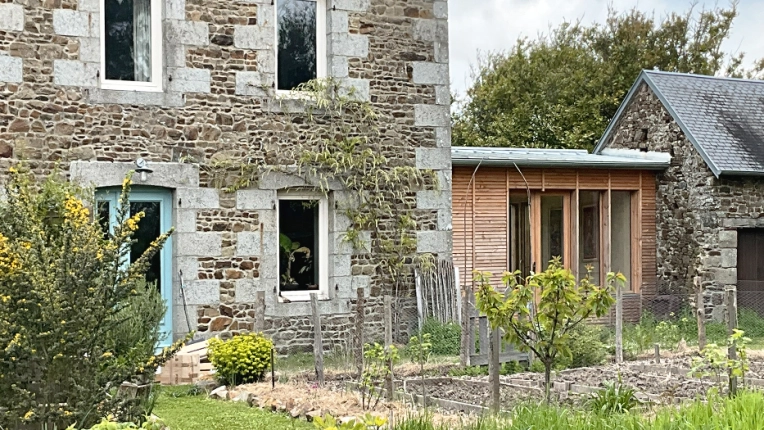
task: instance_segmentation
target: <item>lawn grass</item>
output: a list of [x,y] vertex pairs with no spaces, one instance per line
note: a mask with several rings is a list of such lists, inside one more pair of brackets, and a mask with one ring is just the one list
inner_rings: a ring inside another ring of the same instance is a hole
[[217,400],[209,399],[204,395],[189,395],[189,387],[185,386],[164,388],[157,401],[153,413],[159,417],[173,430],[287,430],[300,430],[315,429],[312,425],[304,421],[295,420],[286,416],[264,411],[258,408],[252,408],[243,403],[225,402]]

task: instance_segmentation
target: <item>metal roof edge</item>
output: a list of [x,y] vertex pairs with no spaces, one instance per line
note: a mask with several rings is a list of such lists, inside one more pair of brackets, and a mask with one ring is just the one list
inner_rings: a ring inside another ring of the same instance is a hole
[[721,170],[719,175],[717,175],[717,178],[721,176],[735,176],[756,177],[764,177],[764,171],[746,170]]
[[635,82],[627,93],[618,109],[608,125],[602,136],[592,151],[593,154],[598,154],[603,148],[609,136],[626,108],[642,82],[645,81],[646,75],[646,71],[643,69],[638,76]]
[[483,166],[504,167],[509,167],[513,166],[547,168],[557,167],[564,168],[589,168],[612,169],[635,170],[663,170],[668,167],[668,163],[660,161],[646,161],[634,163],[619,161],[587,162],[573,163],[569,160],[500,160],[484,158],[482,159],[473,158],[467,159],[452,159],[452,166],[474,166],[479,164]]

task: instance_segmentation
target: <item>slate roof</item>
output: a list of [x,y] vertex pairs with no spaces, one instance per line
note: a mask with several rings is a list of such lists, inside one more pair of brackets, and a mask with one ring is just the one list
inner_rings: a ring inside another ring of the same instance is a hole
[[620,149],[604,149],[599,155],[591,154],[584,150],[558,149],[542,149],[499,147],[457,147],[451,147],[452,161],[453,166],[473,166],[479,164],[483,166],[522,167],[598,168],[662,170],[668,167],[670,163],[670,155],[662,153]]
[[595,153],[601,151],[619,117],[642,83],[646,83],[654,92],[717,177],[721,175],[764,175],[764,81],[749,80],[643,70],[595,149]]

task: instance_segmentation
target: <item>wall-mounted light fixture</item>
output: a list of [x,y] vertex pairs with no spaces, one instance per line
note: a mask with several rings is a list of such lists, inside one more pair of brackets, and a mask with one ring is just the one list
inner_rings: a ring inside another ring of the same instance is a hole
[[141,175],[139,177],[141,182],[146,182],[147,180],[148,174],[154,171],[148,167],[148,162],[142,158],[138,158],[135,163],[137,167],[135,171]]

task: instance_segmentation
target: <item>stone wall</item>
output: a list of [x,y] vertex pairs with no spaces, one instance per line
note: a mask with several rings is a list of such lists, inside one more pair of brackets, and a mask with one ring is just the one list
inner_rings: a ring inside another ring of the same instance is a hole
[[716,178],[703,159],[676,122],[647,85],[643,84],[619,119],[607,143],[609,147],[647,150],[668,153],[672,155],[671,166],[657,177],[657,236],[658,294],[686,295],[694,289],[694,277],[700,275],[704,291],[707,316],[720,321],[724,313],[723,296],[724,289],[737,283],[737,228],[763,227],[764,181],[754,178]]
[[[172,190],[175,233],[173,247],[173,319],[176,338],[188,330],[180,289],[181,271],[189,313],[206,335],[249,328],[246,322],[213,323],[216,316],[239,312],[247,314],[257,291],[265,291],[269,319],[275,327],[303,320],[310,313],[306,303],[284,303],[278,299],[276,204],[278,193],[290,187],[311,187],[305,179],[283,176],[264,178],[259,183],[230,194],[217,188],[209,166],[229,159],[246,159],[249,163],[267,165],[303,134],[311,132],[310,125],[278,112],[275,101],[274,7],[272,0],[163,0],[163,92],[118,91],[103,88],[100,79],[100,0],[0,0],[0,171],[23,157],[36,174],[45,175],[57,166],[78,181],[100,187],[117,185],[139,156],[149,161],[154,171],[143,184]],[[416,193],[417,251],[449,256],[451,251],[450,114],[448,54],[447,2],[427,0],[331,0],[327,7],[327,75],[356,90],[356,96],[370,101],[379,113],[385,142],[377,149],[392,160],[435,171],[440,184]],[[342,241],[349,222],[341,212],[329,212],[330,298],[320,303],[323,314],[341,316],[331,323],[343,332],[357,288],[367,288],[367,297],[385,294],[387,281],[379,275],[377,258]],[[338,189],[329,197],[330,208],[343,191]]]

